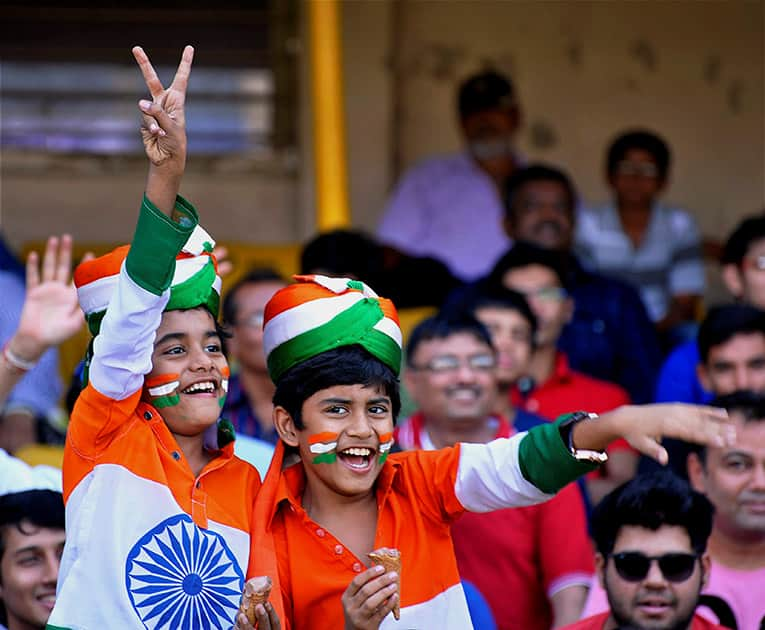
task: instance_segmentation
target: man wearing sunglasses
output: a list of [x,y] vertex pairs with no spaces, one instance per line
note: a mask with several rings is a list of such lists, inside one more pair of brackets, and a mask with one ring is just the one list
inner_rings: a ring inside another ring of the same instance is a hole
[[567,626],[567,630],[711,630],[723,628],[695,613],[701,591],[709,578],[710,560],[706,548],[711,529],[714,509],[708,500],[666,469],[646,475],[639,476],[606,496],[593,512],[591,524],[596,548],[596,568],[600,584],[605,590],[608,601],[608,610]]

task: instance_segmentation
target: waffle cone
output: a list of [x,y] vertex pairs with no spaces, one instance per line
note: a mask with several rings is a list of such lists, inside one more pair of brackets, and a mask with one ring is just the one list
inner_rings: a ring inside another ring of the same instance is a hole
[[[367,554],[374,565],[380,565],[384,567],[386,573],[394,570],[398,574],[397,583],[400,602],[400,596],[401,556],[399,549],[382,547]],[[398,603],[393,610],[393,615],[396,620],[400,620],[400,606]]]
[[256,625],[255,609],[258,604],[265,604],[268,600],[272,586],[272,581],[270,577],[266,576],[253,577],[245,583],[242,599],[240,606],[239,613],[245,614],[250,624],[254,626]]

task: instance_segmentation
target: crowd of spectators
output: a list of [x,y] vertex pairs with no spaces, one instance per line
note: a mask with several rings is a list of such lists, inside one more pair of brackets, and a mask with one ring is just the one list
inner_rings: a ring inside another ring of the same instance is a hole
[[[672,161],[670,146],[657,132],[645,129],[621,130],[606,149],[603,168],[611,200],[590,206],[561,166],[528,163],[514,142],[523,118],[512,81],[492,71],[467,78],[457,94],[457,112],[466,147],[454,155],[429,159],[407,171],[396,185],[375,236],[348,229],[318,235],[304,246],[300,273],[363,281],[401,308],[429,306],[433,314],[408,331],[401,382],[411,409],[396,423],[394,451],[433,451],[462,443],[487,444],[546,425],[567,412],[602,414],[644,402],[710,404],[727,410],[738,433],[735,445],[698,447],[677,439],[664,439],[669,464],[664,468],[622,439],[610,444],[607,462],[544,503],[462,515],[450,525],[457,565],[474,627],[489,630],[584,629],[753,630],[765,627],[765,407],[765,249],[765,215],[743,219],[723,245],[718,269],[731,298],[724,304],[707,304],[702,239],[692,212],[665,203]],[[63,444],[67,428],[58,409],[62,391],[56,347],[85,324],[70,282],[72,242],[69,237],[49,239],[42,261],[32,253],[25,269],[0,242],[0,341],[3,345],[0,372],[0,622],[10,630],[44,628],[53,607],[65,535],[61,478],[56,468],[30,467],[10,456],[33,444]],[[273,419],[275,388],[262,334],[269,301],[290,282],[272,269],[256,268],[224,290],[219,337],[232,368],[221,413],[236,434],[234,451],[264,476],[283,436]],[[77,375],[74,398],[88,379],[94,344]],[[92,330],[102,322],[84,308]]]

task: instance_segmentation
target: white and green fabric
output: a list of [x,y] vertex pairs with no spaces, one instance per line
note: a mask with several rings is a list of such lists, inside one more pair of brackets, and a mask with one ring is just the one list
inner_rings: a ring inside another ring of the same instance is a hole
[[329,350],[348,345],[359,345],[392,369],[397,375],[400,371],[402,354],[402,335],[395,307],[391,301],[380,297],[369,287],[362,282],[345,278],[334,278],[318,275],[296,276],[297,282],[278,291],[266,306],[264,317],[264,350],[270,375],[275,382],[292,367],[312,357]]

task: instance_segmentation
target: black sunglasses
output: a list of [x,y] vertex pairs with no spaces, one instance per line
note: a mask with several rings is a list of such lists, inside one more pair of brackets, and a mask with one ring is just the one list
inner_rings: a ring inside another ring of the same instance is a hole
[[660,569],[666,580],[676,583],[682,582],[688,579],[694,571],[698,555],[689,553],[669,553],[659,556],[648,556],[639,552],[624,552],[611,555],[617,572],[622,579],[631,582],[637,582],[643,580],[648,574],[652,562],[657,561]]

